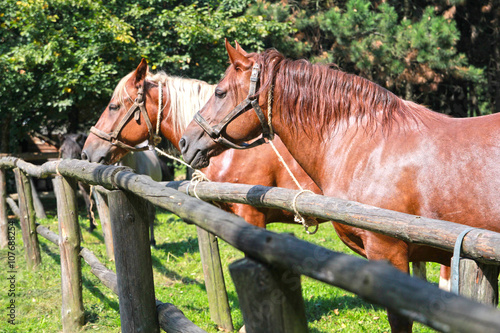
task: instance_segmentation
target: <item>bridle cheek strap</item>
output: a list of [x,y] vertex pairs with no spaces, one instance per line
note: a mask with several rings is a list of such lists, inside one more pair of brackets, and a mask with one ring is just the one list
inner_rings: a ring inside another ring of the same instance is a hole
[[[151,145],[155,145],[158,141],[158,135],[155,133],[147,112],[144,105],[143,90],[142,86],[138,91],[138,95],[134,102],[125,115],[120,121],[113,132],[107,133],[93,126],[91,127],[90,132],[102,139],[109,142],[113,145],[117,146],[130,151],[140,151],[149,150]],[[139,148],[128,145],[118,139],[118,136],[126,124],[133,116],[137,122],[139,121],[141,112],[148,128],[149,137],[148,138],[148,145]]]
[[[220,123],[212,127],[202,116],[199,111],[195,114],[194,119],[198,124],[214,141],[230,148],[239,149],[248,149],[266,143],[266,140],[272,140],[271,130],[263,112],[258,102],[258,98],[255,94],[260,72],[260,68],[257,63],[253,65],[250,83],[249,92],[247,97],[222,119]],[[251,109],[253,109],[258,117],[262,127],[262,137],[250,143],[237,144],[230,141],[221,134],[222,130],[233,120],[241,114]]]

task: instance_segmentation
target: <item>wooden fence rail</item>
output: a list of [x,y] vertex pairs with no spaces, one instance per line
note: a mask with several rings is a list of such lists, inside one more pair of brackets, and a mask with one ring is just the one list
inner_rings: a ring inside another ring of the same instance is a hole
[[[333,220],[348,225],[379,233],[403,240],[411,243],[424,244],[452,252],[457,238],[468,226],[451,222],[416,216],[380,208],[346,200],[309,193],[304,193],[296,199],[298,211],[302,214],[312,216],[329,221]],[[294,196],[300,191],[266,186],[209,182],[197,183],[196,193],[199,198],[208,201],[233,202],[247,204],[258,207],[278,208],[293,212],[292,204]],[[477,229],[468,233],[464,239],[462,247],[462,254],[466,257],[490,264],[500,265],[500,234],[495,232],[483,229]],[[187,181],[163,182],[168,187],[194,195],[194,189]]]
[[[386,263],[369,261],[329,250],[297,239],[290,235],[278,234],[249,225],[243,219],[173,189],[157,183],[146,176],[139,176],[129,171],[117,167],[98,165],[82,161],[64,160],[55,164],[46,163],[38,171],[38,177],[58,172],[66,177],[73,177],[79,180],[93,184],[99,184],[109,189],[118,189],[130,192],[174,213],[185,220],[191,222],[216,235],[235,247],[246,253],[248,257],[281,270],[309,276],[313,278],[355,293],[371,302],[384,306],[393,311],[442,331],[467,332],[500,332],[500,320],[499,311],[492,307],[479,304],[460,296],[443,291],[428,283],[408,276]],[[363,216],[359,220],[369,226],[374,223],[371,218],[380,216],[382,221],[392,221],[393,218],[381,210],[363,205],[354,207],[356,213],[349,217],[343,212],[354,203],[345,202],[339,208],[341,213],[332,213],[331,219],[339,221],[354,221],[356,216]],[[498,234],[482,230],[476,238],[481,239],[479,248],[474,248],[474,244],[465,242],[463,251],[473,258],[479,258],[483,252],[487,260],[492,259],[498,261],[495,251],[489,253],[481,244],[490,244],[494,250],[498,247]],[[299,209],[308,215],[306,204],[318,205],[310,200],[310,196],[302,195],[297,202]],[[31,167],[20,161],[8,161],[0,160],[0,167]],[[414,237],[414,232],[406,227],[396,227],[399,237]],[[449,240],[444,239],[445,245],[440,245],[435,241],[437,247],[447,248]],[[264,198],[272,191],[267,190],[262,194]],[[365,215],[361,208],[367,208],[369,213]],[[198,192],[204,184],[200,184],[196,187]],[[414,224],[420,219],[414,217]],[[424,225],[419,225],[417,229],[422,229]],[[457,224],[456,228],[464,227]]]

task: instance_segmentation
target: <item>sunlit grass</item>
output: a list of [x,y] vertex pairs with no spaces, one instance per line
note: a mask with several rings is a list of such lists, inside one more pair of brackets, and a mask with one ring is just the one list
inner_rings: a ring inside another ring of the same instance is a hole
[[[158,211],[155,233],[158,247],[152,249],[153,268],[157,300],[175,304],[193,322],[208,332],[218,332],[218,328],[210,319],[208,304],[207,300],[195,226],[185,224],[175,216],[165,211]],[[6,278],[7,250],[0,250],[0,294],[0,332],[58,332],[62,331],[61,322],[60,267],[58,247],[39,236],[42,255],[42,264],[36,272],[29,272],[26,267],[20,229],[17,227],[16,251],[16,325],[7,324],[7,309],[10,299],[7,295],[9,286]],[[310,332],[390,332],[385,309],[366,302],[356,296],[341,289],[304,277],[302,277],[302,290]],[[109,290],[91,273],[88,265],[82,259],[83,291],[86,323],[84,329],[88,331],[107,332],[120,332],[118,297]],[[277,224],[272,224],[269,229],[276,232],[291,232],[300,238],[327,248],[352,254],[353,253],[339,241],[331,224],[323,224],[316,235],[307,235],[300,226]],[[235,249],[223,241],[219,241],[232,317],[235,328],[239,329],[243,323],[236,292],[227,268],[228,264],[243,257],[243,253]],[[81,212],[80,222],[83,232],[83,245],[93,251],[103,264],[114,271],[114,263],[107,259],[100,228],[91,234],[87,231],[88,221]],[[57,220],[53,215],[41,222],[57,233]],[[437,282],[439,270],[438,265],[428,265],[428,272],[433,282]],[[432,332],[432,330],[415,323],[414,332]],[[55,212],[49,210],[49,215]]]

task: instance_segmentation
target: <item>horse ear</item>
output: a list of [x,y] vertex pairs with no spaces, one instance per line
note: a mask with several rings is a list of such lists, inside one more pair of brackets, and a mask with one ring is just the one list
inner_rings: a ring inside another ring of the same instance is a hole
[[227,39],[225,41],[225,45],[230,61],[236,68],[240,67],[244,69],[249,69],[252,65],[252,63],[250,59],[249,59],[243,54],[238,50],[237,50],[231,46]]
[[134,84],[137,85],[141,84],[145,79],[147,75],[148,69],[148,67],[146,59],[142,58],[141,62],[134,73],[133,78],[134,76]]
[[240,45],[235,39],[236,50],[245,56],[249,55],[248,54]]

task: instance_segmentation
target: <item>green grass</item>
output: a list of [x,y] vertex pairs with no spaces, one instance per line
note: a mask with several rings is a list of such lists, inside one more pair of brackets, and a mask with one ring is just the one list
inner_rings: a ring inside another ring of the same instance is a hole
[[[152,254],[156,295],[159,300],[175,304],[193,322],[208,332],[218,332],[216,325],[210,321],[209,312],[195,226],[185,224],[175,216],[164,211],[158,211],[156,229],[157,248],[152,249]],[[16,222],[16,247],[15,251],[16,271],[16,325],[8,324],[8,306],[11,298],[8,296],[9,284],[7,280],[8,249],[0,250],[0,332],[58,332],[62,330],[60,318],[61,306],[60,283],[60,263],[58,247],[39,236],[42,255],[42,264],[37,271],[31,272],[26,269],[21,233]],[[346,291],[303,277],[302,282],[303,295],[310,332],[390,332],[385,309],[373,305]],[[84,330],[100,332],[120,332],[120,324],[118,298],[110,291],[91,273],[88,265],[82,259],[83,294],[86,322]],[[291,232],[300,238],[333,250],[353,254],[337,237],[331,224],[323,224],[316,235],[307,235],[300,226],[275,224],[268,229],[277,232]],[[243,325],[243,321],[235,289],[227,269],[228,264],[243,257],[242,253],[221,240],[219,244],[234,325],[237,330]],[[100,260],[109,268],[114,270],[114,263],[107,260],[102,234],[100,229],[91,234],[84,229],[88,226],[88,220],[81,213],[80,218],[84,237],[83,245],[93,251]],[[438,265],[432,264],[427,266],[431,282],[437,282],[439,271]],[[57,220],[52,216],[41,222],[57,233]],[[419,324],[414,324],[414,332],[434,332],[431,329]],[[49,203],[46,208],[50,214],[54,215],[54,209]]]

